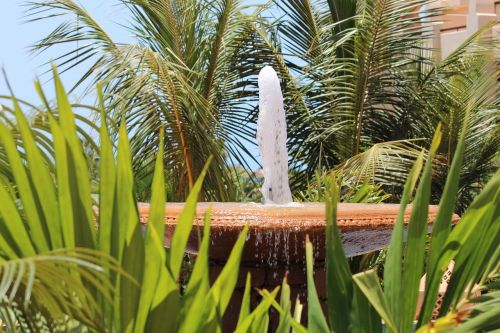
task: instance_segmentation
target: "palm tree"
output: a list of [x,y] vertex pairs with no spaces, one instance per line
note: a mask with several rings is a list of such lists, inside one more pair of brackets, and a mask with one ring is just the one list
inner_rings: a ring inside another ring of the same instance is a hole
[[491,73],[494,60],[492,38],[483,38],[491,25],[473,36],[443,61],[438,61],[429,46],[433,23],[438,19],[440,9],[425,9],[431,0],[285,0],[274,3],[283,15],[271,21],[264,7],[257,9],[254,15],[242,14],[242,1],[193,0],[189,1],[124,1],[134,17],[132,29],[138,40],[138,45],[115,44],[84,9],[69,0],[51,0],[33,4],[35,18],[70,13],[79,23],[65,22],[34,47],[39,50],[58,44],[80,41],[82,46],[61,57],[68,70],[89,57],[98,58],[81,80],[95,74],[95,78],[104,82],[112,115],[118,122],[123,117],[130,131],[135,170],[146,185],[151,180],[152,156],[158,149],[158,131],[161,125],[166,136],[165,159],[174,187],[171,197],[182,198],[210,154],[216,157],[208,177],[205,198],[228,200],[236,196],[228,167],[234,163],[245,165],[246,141],[254,141],[252,125],[255,121],[255,73],[263,63],[271,64],[280,72],[286,100],[292,188],[296,194],[304,190],[318,171],[341,170],[357,185],[367,180],[385,185],[385,189],[397,197],[401,194],[404,181],[421,148],[428,146],[434,129],[439,122],[443,123],[447,144],[443,144],[435,160],[440,166],[434,176],[434,194],[438,197],[453,154],[463,116],[469,111],[475,120],[468,134],[471,142],[465,155],[466,165],[461,176],[460,207],[464,207],[491,174],[500,145],[498,133],[498,99],[490,90],[496,83]]
[[61,71],[90,64],[78,83],[101,81],[104,87],[106,108],[117,125],[124,120],[131,137],[131,147],[139,191],[150,186],[154,157],[159,148],[159,131],[165,135],[164,161],[171,187],[169,199],[185,199],[210,155],[214,158],[207,176],[203,199],[222,200],[235,199],[237,185],[230,171],[233,165],[248,165],[246,141],[254,142],[254,132],[246,119],[255,106],[256,95],[249,94],[246,90],[254,72],[251,61],[259,51],[245,48],[252,36],[251,30],[256,17],[243,13],[243,0],[219,0],[120,1],[130,12],[132,22],[129,28],[136,38],[136,44],[122,44],[114,42],[85,9],[71,0],[51,0],[32,3],[28,15],[34,20],[62,15],[70,19],[60,24],[53,32],[34,46],[34,50],[42,50],[60,44],[80,45],[59,58]]
[[284,0],[275,3],[283,14],[277,22],[270,23],[269,32],[261,31],[262,41],[285,81],[289,130],[289,148],[293,168],[300,171],[292,179],[294,189],[302,189],[318,170],[340,170],[358,184],[369,180],[386,185],[387,191],[400,195],[404,181],[421,148],[429,145],[434,130],[440,121],[447,136],[438,154],[439,171],[434,178],[435,195],[439,194],[453,154],[465,113],[470,112],[474,120],[468,133],[469,144],[465,153],[466,164],[461,175],[460,205],[463,209],[476,192],[470,189],[484,183],[494,170],[494,159],[500,147],[498,132],[499,103],[494,91],[496,80],[494,74],[494,40],[486,35],[492,23],[473,36],[443,61],[438,61],[429,46],[432,26],[440,13],[439,9],[422,9],[431,2],[424,0],[397,1],[375,0]]

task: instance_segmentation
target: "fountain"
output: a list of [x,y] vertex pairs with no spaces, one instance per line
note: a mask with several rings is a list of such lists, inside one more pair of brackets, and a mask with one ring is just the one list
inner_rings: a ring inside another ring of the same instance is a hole
[[[282,95],[278,76],[271,67],[267,66],[260,71],[258,82],[259,88],[259,114],[257,130],[257,140],[261,153],[264,178],[262,189],[264,203],[199,203],[197,207],[196,218],[188,243],[187,252],[196,255],[199,242],[198,236],[202,232],[205,213],[210,206],[211,212],[211,241],[209,253],[211,281],[215,280],[224,265],[239,234],[248,222],[250,227],[242,258],[238,283],[225,316],[224,331],[232,331],[237,321],[247,273],[252,273],[252,287],[271,289],[280,284],[286,273],[292,292],[292,297],[300,296],[302,302],[306,302],[305,241],[307,234],[314,246],[316,287],[321,301],[326,303],[325,256],[325,232],[326,220],[324,203],[293,203],[288,181],[288,157],[286,147],[286,126]],[[337,222],[340,229],[346,255],[353,256],[384,248],[389,242],[399,208],[398,204],[349,204],[343,203],[338,206]],[[166,226],[164,244],[168,247],[180,213],[183,209],[184,203],[167,203],[165,211],[165,222]],[[147,221],[149,210],[149,204],[139,204],[141,221]],[[432,225],[437,213],[437,206],[429,206],[429,220]],[[252,306],[258,302],[259,296],[255,291],[252,296]],[[271,327],[276,326],[277,316],[271,315],[270,322]],[[409,221],[411,206],[405,211],[405,222]]]
[[259,113],[257,125],[257,140],[262,160],[264,182],[261,190],[265,204],[288,204],[293,202],[288,180],[288,157],[286,145],[286,121],[282,95],[279,80],[275,71],[269,66],[265,66],[260,72],[258,77],[259,97]]

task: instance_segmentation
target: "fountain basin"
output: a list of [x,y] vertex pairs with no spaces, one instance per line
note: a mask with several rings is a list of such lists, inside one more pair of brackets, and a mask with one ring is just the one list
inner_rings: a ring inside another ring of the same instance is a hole
[[[248,223],[250,228],[241,262],[252,262],[270,265],[283,264],[292,264],[304,262],[305,255],[304,242],[307,234],[315,247],[315,261],[324,260],[325,230],[326,220],[324,203],[311,203],[287,205],[265,205],[253,203],[214,203],[206,202],[197,204],[196,216],[187,247],[188,252],[196,254],[199,242],[198,236],[203,226],[204,216],[209,208],[211,212],[211,234],[210,259],[225,262],[241,230]],[[337,220],[345,250],[347,256],[354,256],[381,249],[388,245],[399,208],[399,204],[358,204],[342,203],[338,205]],[[184,206],[184,203],[167,203],[165,211],[165,232],[164,245],[169,248],[178,217]],[[141,202],[139,209],[142,223],[146,223],[149,212],[149,205]],[[437,213],[437,206],[429,206],[429,228],[431,228]],[[405,210],[405,224],[409,221],[411,205]],[[458,221],[458,216],[454,215],[454,221]]]
[[[232,332],[236,325],[243,296],[246,274],[251,273],[253,287],[271,289],[281,284],[285,275],[291,288],[292,301],[298,296],[303,304],[307,301],[307,281],[305,271],[305,242],[307,234],[313,245],[315,265],[314,279],[321,304],[326,309],[325,230],[326,226],[325,205],[321,203],[311,203],[287,205],[265,205],[253,203],[213,203],[207,202],[197,204],[196,216],[187,246],[187,252],[196,256],[200,240],[198,236],[202,234],[205,214],[210,208],[211,224],[209,258],[210,278],[211,282],[215,281],[227,260],[234,244],[245,225],[249,223],[249,232],[242,256],[237,284],[224,318],[223,332]],[[399,210],[399,204],[356,204],[342,203],[338,205],[337,221],[346,255],[351,257],[381,249],[388,245]],[[165,210],[165,230],[164,245],[169,247],[180,214],[185,203],[167,203]],[[149,212],[149,205],[141,202],[139,209],[141,223],[147,223]],[[438,212],[438,206],[429,206],[428,221],[430,230]],[[277,327],[279,315],[271,310],[269,327],[271,331]],[[260,300],[259,294],[253,289],[251,295],[252,308],[256,306]],[[409,222],[411,211],[410,204],[404,214],[405,225]],[[453,223],[458,222],[459,216],[453,215]]]

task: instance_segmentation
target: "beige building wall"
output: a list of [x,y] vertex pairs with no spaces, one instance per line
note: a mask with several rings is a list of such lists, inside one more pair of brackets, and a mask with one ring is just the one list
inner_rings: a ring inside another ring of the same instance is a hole
[[[444,0],[436,2],[436,6],[445,7],[445,12],[441,19],[441,23],[435,27],[434,31],[435,37],[433,43],[433,47],[440,50],[440,57],[444,58],[454,50],[470,36],[488,23],[492,21],[500,19],[500,0]],[[496,25],[493,29],[493,33],[498,36],[500,33],[500,26]]]

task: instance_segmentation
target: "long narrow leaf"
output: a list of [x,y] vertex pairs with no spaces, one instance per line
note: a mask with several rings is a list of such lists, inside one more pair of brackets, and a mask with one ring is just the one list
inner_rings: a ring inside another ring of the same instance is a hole
[[438,214],[434,223],[431,236],[431,243],[429,252],[428,267],[429,267],[426,282],[425,296],[419,319],[419,325],[430,320],[441,280],[444,273],[437,265],[441,251],[451,230],[451,222],[454,211],[458,188],[463,157],[465,140],[469,120],[468,111],[466,113],[461,132],[451,167],[450,168],[445,186],[440,202]]
[[[52,249],[61,248],[63,244],[60,224],[59,211],[57,205],[56,193],[53,179],[39,149],[36,144],[34,137],[25,116],[21,110],[17,101],[13,99],[14,108],[15,110],[17,123],[23,140],[23,146],[25,151],[25,155],[28,163],[28,169],[31,174],[31,178],[35,195],[39,198],[44,198],[44,200],[37,200],[42,209],[44,216],[44,226],[48,233],[48,241]],[[69,244],[71,247],[73,244]]]
[[164,221],[166,195],[165,194],[163,160],[163,150],[164,142],[163,131],[161,131],[160,138],[160,147],[155,164],[155,168],[152,185],[152,198],[150,207],[149,216],[144,243],[144,270],[142,287],[139,304],[137,310],[134,332],[140,332],[145,330],[146,323],[148,315],[151,309],[155,293],[157,288],[156,287],[160,281],[160,272],[165,263],[166,258],[162,240],[164,233],[165,226]]
[[77,247],[78,246],[95,248],[96,232],[93,222],[89,172],[87,163],[80,139],[78,138],[75,123],[75,118],[66,93],[54,66],[53,71],[56,96],[59,114],[59,119],[60,125],[68,144],[71,148],[68,155],[72,164],[70,170],[74,170],[75,176],[70,176],[69,180],[73,189],[72,193],[73,211],[75,219],[75,238]]
[[248,273],[246,279],[245,287],[242,300],[241,305],[240,311],[238,319],[237,326],[238,327],[242,325],[244,320],[250,315],[251,309],[250,297],[251,289],[251,275],[252,274]]
[[353,292],[353,285],[351,273],[343,247],[337,223],[338,188],[335,178],[328,183],[329,187],[327,191],[326,212],[327,223],[326,230],[326,239],[327,291],[328,313],[331,325],[334,331],[347,333],[350,329],[349,322],[344,319],[349,317]]
[[257,318],[259,318],[265,314],[269,309],[274,301],[276,296],[279,291],[279,287],[277,287],[269,294],[265,295],[264,299],[261,302],[249,316],[247,316],[245,320],[236,328],[234,333],[244,333],[248,332],[253,322]]
[[419,283],[423,274],[425,255],[425,240],[428,230],[428,207],[430,198],[430,194],[432,166],[432,161],[441,139],[442,134],[440,126],[437,127],[427,160],[412,208],[408,230],[407,246],[405,254],[405,260],[403,266],[403,274],[402,279],[403,285],[406,290],[403,301],[402,320],[400,330],[403,332],[410,332],[417,308],[417,302],[419,290]]
[[388,302],[380,286],[376,272],[372,270],[366,272],[360,273],[353,276],[354,281],[364,294],[384,321],[386,325],[391,332],[399,332],[391,314]]
[[306,242],[306,254],[307,276],[307,284],[308,306],[308,321],[309,329],[314,332],[325,332],[323,333],[329,332],[328,326],[320,304],[315,285],[313,274],[313,251],[312,244],[307,237]]
[[249,228],[247,224],[239,236],[224,267],[214,283],[210,292],[216,302],[218,315],[222,316],[226,310],[238,279],[240,262]]
[[98,245],[100,250],[113,256],[118,258],[118,250],[116,246],[113,248],[112,235],[114,219],[114,206],[116,191],[116,164],[107,124],[106,119],[106,115],[103,103],[103,95],[101,86],[97,85],[97,90],[99,101],[99,106],[101,114],[100,141],[99,180],[99,224]]
[[196,203],[202,187],[203,181],[211,161],[210,158],[205,165],[204,169],[195,183],[185,203],[184,208],[179,217],[172,239],[170,254],[168,258],[169,262],[168,265],[175,279],[178,277],[184,255],[184,251],[191,231],[196,212]]
[[59,218],[61,222],[60,225],[64,247],[74,247],[75,245],[74,215],[71,190],[71,184],[68,180],[75,175],[70,168],[68,161],[70,162],[67,142],[61,128],[55,118],[51,115],[49,115],[51,130],[53,136],[55,157],[56,161],[56,171],[57,191],[59,206]]
[[392,234],[387,254],[384,270],[384,292],[387,298],[389,308],[397,326],[401,328],[401,316],[404,288],[402,284],[402,279],[404,239],[404,216],[405,210],[410,200],[422,168],[423,151],[417,159],[409,175],[405,185],[396,222]]
[[[20,156],[10,131],[4,124],[0,122],[0,140],[6,152],[12,172],[14,176],[18,192],[23,205],[27,220],[28,225],[32,234],[32,240],[34,245],[38,251],[47,251],[49,248],[49,244],[47,240],[46,232],[43,227],[42,214],[36,203],[35,191],[32,187],[31,181],[28,176],[25,166]],[[28,245],[32,242],[28,241],[23,243],[27,247],[26,254],[33,253],[32,246]],[[18,231],[21,236],[26,232],[24,227],[20,227]]]

